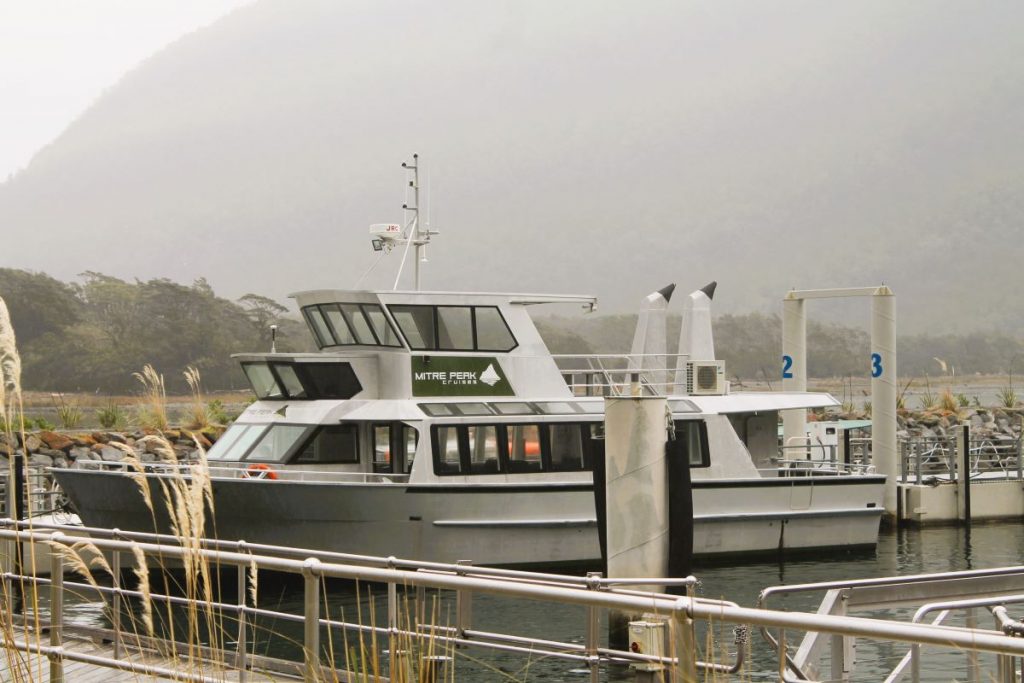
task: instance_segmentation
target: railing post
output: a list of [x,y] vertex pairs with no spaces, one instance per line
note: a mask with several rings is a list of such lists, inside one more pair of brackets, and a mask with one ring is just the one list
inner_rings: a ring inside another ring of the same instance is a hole
[[[247,657],[247,621],[246,608],[248,603],[247,594],[247,568],[240,563],[237,568],[238,612],[238,624],[236,654],[236,667],[238,671],[239,683],[246,683],[248,662]],[[243,546],[244,541],[239,541],[239,549]]]
[[1022,463],[1022,456],[1024,456],[1024,415],[1021,416],[1021,429],[1018,433],[1016,444],[1017,448],[1016,467],[1018,481],[1024,480],[1024,463]]
[[122,646],[121,617],[122,598],[121,593],[121,552],[115,549],[112,554],[111,568],[112,574],[112,585],[113,591],[111,605],[112,614],[111,615],[112,629],[114,633],[113,638],[113,657],[115,660],[120,659]]
[[[51,575],[50,596],[50,645],[53,649],[62,647],[63,597],[63,558],[54,546],[49,546]],[[63,659],[62,653],[50,654],[50,683],[64,683]],[[63,534],[57,533],[52,538],[55,542]]]
[[[598,652],[599,644],[599,612],[597,606],[587,606],[587,619],[585,639],[585,643],[588,667],[590,672],[590,683],[599,683],[600,672]],[[603,577],[601,572],[587,572],[588,585],[588,589],[594,590],[600,587],[599,579]]]
[[[404,658],[397,650],[399,643],[397,633],[399,625],[398,610],[397,584],[393,581],[387,583],[387,609],[388,631],[388,668],[390,680],[400,683],[408,683],[404,663],[409,661],[408,654]],[[386,566],[390,569],[395,569],[395,558],[392,556],[387,558]]]
[[[472,605],[473,595],[471,591],[467,589],[459,589],[456,593],[456,629],[458,637],[464,637],[465,631],[472,628]],[[459,560],[456,565],[469,567],[473,561],[467,560]],[[461,576],[465,576],[465,571],[461,570],[457,573]]]
[[671,668],[671,683],[697,683],[696,662],[697,656],[693,622],[684,609],[677,607],[674,613],[670,624],[672,641],[676,662]]
[[319,657],[320,648],[319,641],[320,591],[319,561],[315,558],[310,558],[305,561],[303,566],[304,588],[304,646],[305,666],[304,679],[305,683],[317,683],[321,677]]

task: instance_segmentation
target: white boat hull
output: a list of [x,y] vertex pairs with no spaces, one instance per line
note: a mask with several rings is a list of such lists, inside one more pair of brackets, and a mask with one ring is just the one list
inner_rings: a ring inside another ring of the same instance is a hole
[[[351,484],[214,478],[215,521],[206,532],[223,539],[369,555],[442,562],[470,560],[477,564],[510,566],[598,565],[600,557],[593,489],[589,484],[423,484]],[[877,542],[883,478],[849,476],[694,483],[694,554],[702,556],[795,551],[815,548],[871,546]],[[152,518],[132,480],[115,471],[65,470],[55,474],[87,525],[153,532]],[[157,531],[167,532],[167,517],[159,502],[159,486],[153,481]]]

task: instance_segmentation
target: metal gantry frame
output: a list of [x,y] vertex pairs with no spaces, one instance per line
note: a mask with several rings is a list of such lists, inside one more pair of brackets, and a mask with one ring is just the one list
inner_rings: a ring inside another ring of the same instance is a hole
[[[790,290],[783,300],[783,390],[788,391],[807,391],[807,351],[805,302],[810,299],[870,297],[872,301],[870,373],[871,377],[872,434],[872,457],[877,470],[886,476],[884,503],[886,515],[893,522],[897,513],[897,479],[898,475],[897,422],[896,308],[894,292],[884,284],[876,287],[800,290]],[[783,411],[784,435],[785,443],[806,436],[806,411],[802,410]]]

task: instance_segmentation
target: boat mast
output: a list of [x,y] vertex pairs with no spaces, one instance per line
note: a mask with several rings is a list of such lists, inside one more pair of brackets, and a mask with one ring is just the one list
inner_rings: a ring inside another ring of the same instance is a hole
[[402,166],[408,171],[412,171],[412,178],[408,182],[409,187],[413,189],[413,199],[414,205],[403,204],[402,209],[413,214],[407,237],[416,248],[414,272],[415,290],[421,290],[421,263],[427,263],[426,248],[430,241],[431,236],[438,233],[430,230],[429,226],[421,228],[420,219],[420,188],[418,154],[414,154],[412,164],[403,161]]

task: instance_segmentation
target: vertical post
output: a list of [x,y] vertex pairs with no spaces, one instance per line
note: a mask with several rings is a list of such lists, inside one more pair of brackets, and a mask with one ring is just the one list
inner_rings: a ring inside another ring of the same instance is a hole
[[112,574],[112,585],[113,591],[111,605],[112,612],[111,616],[113,635],[113,659],[118,660],[120,657],[122,646],[121,619],[121,605],[122,601],[121,590],[121,554],[119,550],[114,550],[112,556],[111,568]]
[[[981,669],[977,650],[972,649],[968,649],[966,653],[967,663],[967,679],[968,683],[979,683],[981,680]],[[970,629],[976,629],[978,625],[976,611],[973,607],[966,610],[966,627]]]
[[[50,568],[51,574],[50,597],[50,646],[59,649],[62,645],[63,603],[63,559],[57,549],[50,546]],[[63,658],[60,654],[50,657],[50,683],[64,683]],[[53,540],[57,540],[59,533],[54,535]]]
[[[830,639],[831,665],[831,681],[848,681],[852,663],[848,659],[848,637],[834,634]],[[832,614],[839,616],[847,615],[848,595],[845,591],[841,596]]]
[[[408,661],[408,656],[403,656],[396,651],[399,644],[397,633],[399,624],[398,613],[397,583],[393,582],[388,582],[387,588],[388,648],[389,676],[392,681],[405,681],[404,672],[398,673],[403,661]],[[389,558],[389,568],[394,568]]]
[[[472,602],[473,596],[471,591],[467,589],[461,589],[456,592],[456,627],[459,637],[464,637],[464,631],[472,628]],[[473,563],[469,560],[459,560],[456,565],[463,566],[468,566]],[[464,576],[465,572],[460,570],[459,574]]]
[[[247,645],[248,635],[246,607],[248,602],[247,595],[247,569],[245,565],[239,564],[237,568],[238,614],[238,625],[236,655],[236,666],[239,677],[239,683],[245,683],[247,679]],[[242,542],[238,545],[241,547]]]
[[318,568],[319,562],[316,558],[309,558],[304,563],[303,571],[304,581],[304,652],[305,660],[304,683],[317,683],[320,679],[319,651],[320,583]]
[[[794,296],[792,291],[783,301],[782,346],[783,350],[782,367],[782,382],[783,390],[789,392],[804,392],[807,388],[806,363],[806,323],[805,300]],[[806,409],[782,411],[784,445],[788,446],[803,443],[806,436]],[[797,452],[785,457],[801,457],[801,453]]]
[[676,662],[671,669],[671,683],[697,683],[696,662],[696,643],[694,633],[694,624],[685,611],[678,609],[674,613],[670,626],[672,633],[672,641]]
[[896,322],[895,294],[884,285],[877,289],[872,298],[871,347],[872,351],[870,364],[872,403],[872,457],[877,470],[886,476],[884,495],[885,515],[891,519],[896,515],[897,499],[897,416],[896,411],[897,391]]
[[957,483],[958,505],[958,517],[966,526],[970,526],[971,522],[970,477],[971,470],[970,455],[970,428],[969,424],[964,424],[957,432]]

